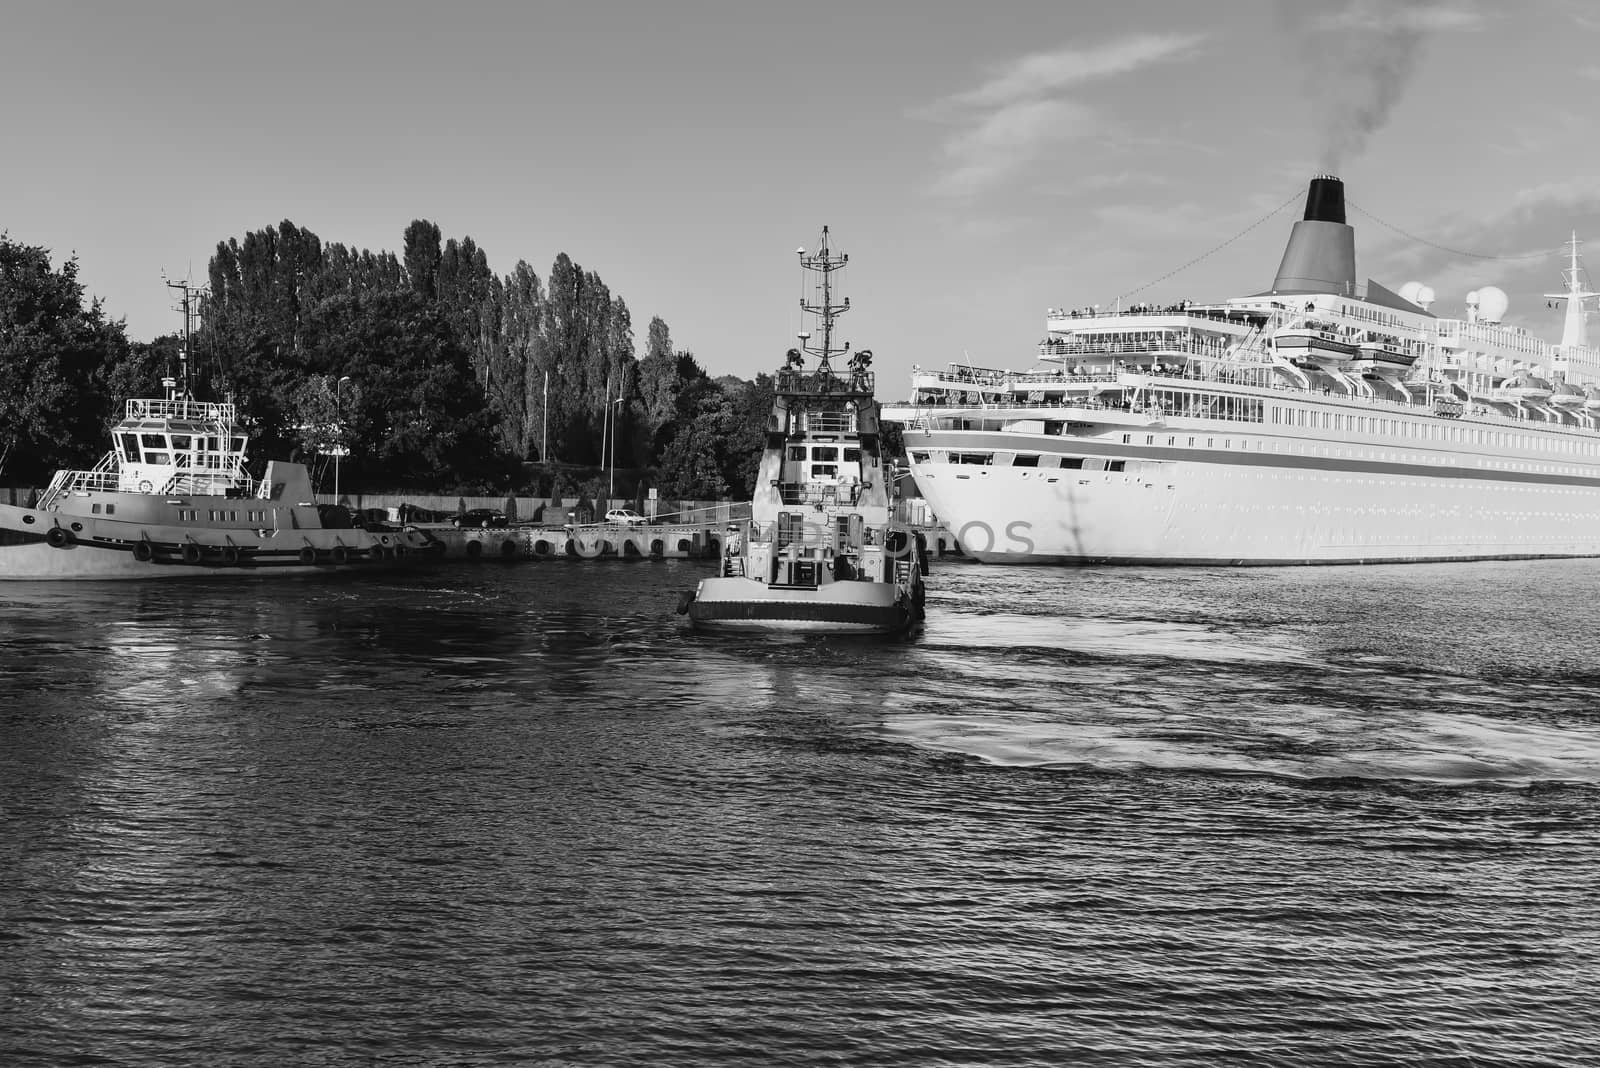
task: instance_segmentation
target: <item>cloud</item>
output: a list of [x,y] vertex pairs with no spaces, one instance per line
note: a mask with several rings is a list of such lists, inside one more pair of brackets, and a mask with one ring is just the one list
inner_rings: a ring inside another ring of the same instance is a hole
[[1075,89],[1190,54],[1203,39],[1195,35],[1144,34],[1120,39],[1093,49],[1066,48],[1024,56],[997,70],[982,84],[944,99],[923,110],[920,116],[953,126],[942,147],[948,166],[933,182],[932,190],[943,195],[968,196],[997,185],[1065,142],[1082,139],[1102,129],[1098,113],[1068,93]]
[[[1438,314],[1460,315],[1464,293],[1491,283],[1501,287],[1511,296],[1510,322],[1522,322],[1547,339],[1559,333],[1557,318],[1545,308],[1544,294],[1561,289],[1561,271],[1567,264],[1563,243],[1572,235],[1600,237],[1600,194],[1587,182],[1575,179],[1528,188],[1498,207],[1474,212],[1457,212],[1430,222],[1414,236],[1389,229],[1357,207],[1350,221],[1357,226],[1358,254],[1367,274],[1397,285],[1413,278],[1430,284],[1439,294]],[[1600,280],[1600,273],[1590,272],[1590,282]],[[1591,262],[1596,244],[1589,244]]]

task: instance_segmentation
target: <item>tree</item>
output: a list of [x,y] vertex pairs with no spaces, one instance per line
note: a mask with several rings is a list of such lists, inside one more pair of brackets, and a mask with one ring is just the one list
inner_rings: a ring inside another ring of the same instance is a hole
[[46,249],[18,244],[0,233],[0,469],[21,478],[43,479],[55,468],[88,466],[105,447],[105,421],[115,401],[104,394],[104,370],[127,356],[128,348],[123,322],[107,322],[98,298],[86,308],[76,260],[71,258],[58,270],[53,269]]

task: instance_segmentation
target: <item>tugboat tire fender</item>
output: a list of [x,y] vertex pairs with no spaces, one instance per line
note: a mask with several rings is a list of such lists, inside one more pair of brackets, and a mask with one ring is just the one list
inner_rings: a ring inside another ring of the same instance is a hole
[[200,563],[202,555],[201,547],[196,542],[186,542],[182,548],[182,558],[186,564],[195,565]]
[[132,551],[135,559],[141,562],[151,562],[154,558],[154,550],[152,544],[147,540],[141,540],[135,544]]
[[332,562],[337,565],[342,565],[348,562],[348,551],[344,545],[336,545],[332,550],[331,554]]
[[507,539],[501,543],[500,554],[503,559],[514,559],[518,554],[518,547],[516,542],[512,539]]
[[466,542],[465,553],[469,559],[476,559],[482,556],[483,548],[481,541],[475,540]]
[[222,559],[225,564],[232,565],[237,565],[240,561],[241,555],[239,550],[236,546],[228,545],[222,549]]
[[63,549],[70,545],[76,540],[71,531],[58,526],[50,529],[45,536],[45,540],[52,548]]
[[300,563],[306,565],[314,564],[316,557],[316,552],[310,545],[304,547],[299,551],[298,558]]

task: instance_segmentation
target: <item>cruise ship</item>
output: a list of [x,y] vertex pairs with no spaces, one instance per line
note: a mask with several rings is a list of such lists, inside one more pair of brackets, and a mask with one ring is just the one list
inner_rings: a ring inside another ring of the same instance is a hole
[[1217,303],[1050,310],[1035,369],[1023,373],[956,365],[940,372],[913,369],[913,398],[884,408],[884,419],[901,422],[911,471],[924,498],[968,554],[985,563],[1239,565],[1331,564],[1600,556],[1600,354],[1587,343],[1584,314],[1591,299],[1574,234],[1561,291],[1546,295],[1565,312],[1559,345],[1503,321],[1508,301],[1493,285],[1466,294],[1464,316],[1444,319],[1430,310],[1435,294],[1416,282],[1392,291],[1373,281],[1357,285],[1354,230],[1346,221],[1343,182],[1327,175],[1313,178],[1270,290]]

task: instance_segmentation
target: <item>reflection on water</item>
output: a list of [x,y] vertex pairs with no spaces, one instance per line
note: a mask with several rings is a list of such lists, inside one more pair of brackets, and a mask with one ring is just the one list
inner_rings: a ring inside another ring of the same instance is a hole
[[1589,601],[1600,564],[1583,562],[1227,571],[937,568],[924,630],[897,642],[695,635],[674,612],[677,594],[704,573],[696,563],[564,563],[448,567],[432,575],[328,583],[0,586],[0,1064],[225,1064],[1099,1063],[1578,1063],[1599,1042],[1587,983],[1600,942],[1588,879],[1600,856],[1600,683]]

